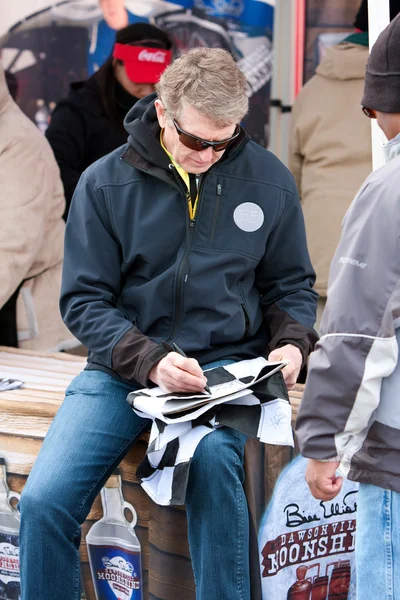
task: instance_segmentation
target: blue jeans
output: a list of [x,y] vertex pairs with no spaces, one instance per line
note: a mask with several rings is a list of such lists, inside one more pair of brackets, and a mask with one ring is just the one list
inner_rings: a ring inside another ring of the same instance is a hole
[[[64,401],[52,423],[22,494],[20,502],[21,520],[20,540],[22,600],[78,600],[80,585],[79,547],[81,535],[81,525],[89,513],[92,503],[107,479],[149,422],[137,416],[126,403],[126,395],[135,388],[120,382],[102,371],[84,371],[70,384]],[[245,436],[229,428],[221,428],[207,436],[201,441],[192,460],[186,500],[189,542],[198,600],[250,600],[249,565],[249,528],[247,504],[243,489]],[[216,366],[232,361],[220,361],[211,365]]]
[[360,484],[358,495],[356,544],[357,600],[400,600],[400,494],[392,491],[368,484]]

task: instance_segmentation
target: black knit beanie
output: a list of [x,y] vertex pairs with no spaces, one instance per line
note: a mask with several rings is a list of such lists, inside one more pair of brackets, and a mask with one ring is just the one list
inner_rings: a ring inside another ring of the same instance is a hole
[[400,113],[400,14],[382,32],[373,46],[368,60],[366,74],[364,89],[364,95],[362,99],[362,105],[368,108],[388,113]]
[[148,47],[160,48],[170,50],[172,45],[172,44],[170,39],[166,32],[151,24],[139,22],[131,24],[124,28],[116,32],[115,41],[117,43],[131,45],[142,45]]
[[[354,27],[364,32],[368,31],[368,0],[362,0],[361,4],[354,23]],[[400,0],[390,0],[390,20],[393,20],[400,11]]]

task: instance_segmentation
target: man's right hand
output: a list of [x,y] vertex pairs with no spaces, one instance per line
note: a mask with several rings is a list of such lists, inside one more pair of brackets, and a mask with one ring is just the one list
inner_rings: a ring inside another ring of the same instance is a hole
[[336,472],[341,462],[336,461],[328,462],[309,459],[307,465],[305,477],[311,492],[314,497],[323,501],[330,501],[338,495],[343,485],[343,478],[336,475]]
[[183,357],[179,354],[175,352],[171,352],[157,363],[151,370],[149,374],[149,379],[155,383],[165,392],[196,392],[203,391],[206,384],[207,380],[198,362],[194,359]]

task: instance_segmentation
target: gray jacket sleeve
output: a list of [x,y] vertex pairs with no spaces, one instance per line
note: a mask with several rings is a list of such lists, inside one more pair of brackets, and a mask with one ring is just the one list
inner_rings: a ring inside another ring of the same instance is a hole
[[400,224],[399,214],[400,188],[390,175],[388,165],[368,178],[353,202],[343,222],[341,239],[331,265],[327,306],[322,323],[322,335],[310,360],[308,378],[296,426],[298,442],[303,456],[320,460],[341,459],[345,473],[353,456],[361,447],[380,401],[380,392],[383,379],[389,376],[397,366],[398,346],[395,335],[396,321],[400,316],[400,270],[399,249]]

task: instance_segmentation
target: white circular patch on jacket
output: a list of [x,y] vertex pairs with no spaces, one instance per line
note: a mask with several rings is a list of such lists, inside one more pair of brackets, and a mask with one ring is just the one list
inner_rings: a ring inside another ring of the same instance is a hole
[[262,225],[264,221],[264,214],[261,208],[257,204],[250,202],[246,202],[239,205],[235,210],[233,214],[233,218],[237,226],[242,230],[248,232],[253,232],[259,229]]

